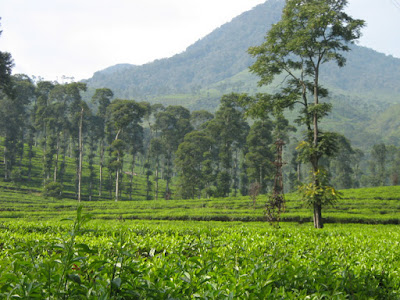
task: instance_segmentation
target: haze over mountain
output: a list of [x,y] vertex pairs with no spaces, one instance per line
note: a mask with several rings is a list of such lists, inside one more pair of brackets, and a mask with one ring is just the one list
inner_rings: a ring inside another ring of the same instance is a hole
[[[260,91],[257,85],[257,78],[247,71],[253,60],[247,52],[248,47],[262,44],[265,35],[271,25],[279,20],[284,4],[284,0],[270,0],[240,15],[189,47],[185,51],[170,58],[162,59],[140,66],[126,64],[116,65],[96,73],[87,82],[90,89],[105,87],[112,89],[117,97],[169,104],[179,104],[194,109],[203,109],[214,110],[218,105],[220,96],[224,93],[235,91],[253,93]],[[391,115],[396,111],[389,108],[394,104],[400,104],[400,59],[385,55],[364,47],[353,45],[352,50],[346,54],[348,64],[343,68],[339,68],[333,64],[324,65],[321,75],[321,82],[330,89],[335,109],[326,126],[338,130],[353,140],[356,144],[365,147],[369,144],[381,140],[388,141],[398,144],[400,140],[400,133],[396,126],[397,119]]]
[[127,65],[117,65],[96,73],[88,82],[89,86],[107,86],[115,91],[117,95],[123,95],[129,97],[190,91],[191,87],[200,85],[204,87],[230,77],[246,69],[251,64],[251,59],[246,50],[252,45],[256,45],[262,42],[264,36],[271,24],[279,20],[284,1],[276,0],[271,0],[235,18],[230,22],[222,26],[186,49],[186,51],[169,58],[158,60],[141,66]]

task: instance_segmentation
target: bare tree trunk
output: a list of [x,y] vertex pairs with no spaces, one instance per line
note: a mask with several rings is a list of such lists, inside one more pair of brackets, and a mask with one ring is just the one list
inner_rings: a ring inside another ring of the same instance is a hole
[[314,213],[313,215],[314,227],[318,229],[322,229],[323,228],[322,215],[322,208],[321,204],[317,203],[314,203]]
[[[314,227],[319,229],[323,228],[322,213],[322,207],[321,200],[318,196],[315,200],[314,207]],[[319,66],[320,61],[319,60],[315,68],[314,91],[314,106],[319,104]],[[317,113],[313,113],[313,129],[314,133],[313,142],[314,149],[317,149],[319,141],[318,140],[319,131],[318,124],[318,118]],[[320,183],[316,177],[316,175],[319,169],[319,156],[314,156],[316,157],[312,157],[312,164],[314,175],[314,183],[315,187],[319,187]],[[317,153],[313,155],[318,155]]]
[[66,164],[67,148],[67,140],[65,134],[66,133],[63,133],[64,137],[63,138],[63,158],[60,169],[60,174],[59,179],[61,184],[63,184],[64,180]]
[[8,170],[8,160],[7,156],[8,156],[7,146],[5,144],[4,146],[4,161],[3,159],[4,165],[4,180],[7,181],[8,181],[9,177],[8,175],[9,171]]
[[43,138],[43,167],[44,165],[43,172],[43,185],[45,185],[47,178],[46,162],[47,144],[47,128],[44,124],[43,133],[44,131]]
[[[119,199],[119,179],[120,171],[118,166],[117,166],[116,175],[115,192],[115,201],[117,202]],[[115,139],[115,141],[118,140],[119,136],[120,132],[121,134],[121,130],[120,128],[117,132]],[[118,150],[117,158],[117,162],[119,163],[120,161],[120,151]]]
[[132,155],[132,160],[131,171],[130,186],[129,199],[132,200],[133,186],[134,169],[135,167],[135,155]]
[[300,183],[301,177],[301,166],[300,161],[297,165],[297,178]]
[[19,167],[20,174],[22,174],[22,162],[24,155],[24,154],[25,138],[24,140],[25,134],[23,129],[23,131],[21,134],[21,143],[20,156],[18,165]]
[[238,163],[238,151],[239,150],[235,149],[235,157],[233,169],[234,170],[233,174],[234,190],[234,197],[238,196],[237,195],[238,181],[237,175]]
[[31,180],[32,172],[32,166],[33,146],[30,142],[29,147],[29,152],[28,156],[29,160],[28,165],[28,182],[32,181]]
[[101,139],[100,144],[100,160],[99,177],[99,197],[101,197],[102,193],[102,187],[103,177],[103,173],[104,155],[104,143],[103,139]]
[[160,166],[158,155],[157,156],[156,170],[155,177],[155,181],[156,185],[155,190],[155,200],[158,200],[159,188],[159,164]]
[[[314,210],[313,215],[314,227],[319,229],[323,229],[322,212],[321,198],[320,200],[318,196],[314,201],[313,208]],[[316,176],[316,175],[318,171],[318,159],[314,157],[314,160],[312,164],[313,170],[314,176],[313,174],[313,179],[315,187],[321,186],[320,185],[320,183]]]
[[82,176],[82,172],[83,152],[83,138],[82,134],[83,124],[83,117],[84,109],[82,108],[81,110],[79,128],[79,158],[78,177],[78,202],[82,201],[81,200],[81,189]]
[[[115,201],[116,203],[119,199],[119,169],[117,169],[116,172],[116,178],[115,193]],[[119,157],[118,160],[119,162]]]
[[56,153],[56,157],[54,165],[54,170],[53,181],[56,182],[57,180],[58,165],[59,157],[59,150],[60,146],[59,143],[59,139],[60,137],[58,132],[57,135],[57,140]]
[[90,181],[89,186],[89,201],[92,201],[92,191],[93,185],[92,181]]

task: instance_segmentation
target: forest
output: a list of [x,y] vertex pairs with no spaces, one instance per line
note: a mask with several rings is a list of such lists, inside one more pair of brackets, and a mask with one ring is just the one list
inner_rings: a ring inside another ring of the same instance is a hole
[[[115,99],[111,90],[106,88],[96,90],[90,102],[83,101],[81,95],[86,90],[86,84],[77,82],[65,83],[42,81],[35,82],[26,75],[12,75],[10,82],[11,86],[9,95],[4,91],[0,100],[1,140],[3,160],[1,173],[3,181],[24,182],[40,179],[41,185],[46,189],[54,190],[61,197],[68,163],[74,166],[74,197],[79,200],[113,199],[117,201],[131,199],[137,176],[145,176],[146,199],[176,199],[222,197],[241,195],[248,195],[249,186],[256,181],[261,185],[261,193],[271,192],[275,174],[275,141],[279,138],[285,139],[284,162],[285,192],[292,192],[308,176],[309,167],[298,159],[299,152],[296,148],[297,130],[285,117],[256,119],[247,115],[240,100],[246,95],[233,93],[222,96],[218,110],[213,114],[205,110],[191,111],[181,106],[166,106],[131,100]],[[342,136],[338,141],[338,155],[332,158],[324,158],[322,164],[330,171],[329,175],[334,186],[340,189],[375,186],[398,185],[400,165],[400,149],[394,145],[376,144],[368,154],[353,148],[349,140]],[[42,166],[42,174],[32,175],[32,164],[36,158]],[[86,186],[83,193],[82,185]]]

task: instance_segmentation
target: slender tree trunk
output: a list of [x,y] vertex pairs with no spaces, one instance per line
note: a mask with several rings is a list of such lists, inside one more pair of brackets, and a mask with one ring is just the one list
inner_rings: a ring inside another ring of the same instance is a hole
[[[117,167],[116,174],[115,191],[115,201],[117,202],[119,199],[119,180],[120,170],[118,166]],[[118,140],[119,136],[120,132],[121,134],[121,130],[120,128],[117,132],[115,139],[115,141]],[[120,151],[118,150],[117,158],[117,162],[119,163],[120,161]]]
[[131,171],[130,186],[129,199],[132,200],[133,186],[134,169],[135,167],[135,156],[136,155],[132,154],[132,160]]
[[[120,173],[122,168],[122,166],[120,170],[119,165],[119,164],[117,164],[116,176],[115,187],[115,201],[116,203],[119,199],[120,192],[119,189],[119,185]],[[119,163],[120,161],[120,151],[118,150],[117,158],[117,162]]]
[[[4,180],[7,181],[8,181],[9,178],[8,173],[9,173],[8,166],[8,152],[7,147],[8,146],[4,145],[4,153],[3,151],[4,157],[4,161],[3,159],[4,165]],[[6,144],[6,141],[3,142]]]
[[93,185],[92,181],[90,181],[89,186],[89,201],[92,201],[92,193]]
[[63,133],[63,144],[62,148],[63,154],[62,152],[63,158],[62,162],[61,164],[59,174],[59,180],[61,185],[63,184],[65,172],[66,165],[67,147],[68,147],[67,142],[67,136],[65,130]]
[[78,202],[82,201],[81,200],[81,189],[82,176],[82,172],[83,152],[83,138],[82,134],[83,124],[83,117],[84,109],[82,108],[81,110],[79,128],[79,156],[78,175]]
[[297,178],[300,183],[301,177],[301,166],[300,161],[297,165]]
[[33,146],[35,142],[35,134],[32,128],[30,128],[28,132],[29,132],[28,147],[28,172],[27,176],[28,178],[28,182],[32,181],[31,180],[32,172],[32,158],[34,157]]
[[108,176],[109,174],[108,178],[109,182],[108,181],[109,191],[109,197],[111,201],[112,199],[112,184],[113,186],[112,179],[113,181],[112,175],[112,171],[111,173],[110,169],[108,169]]
[[[314,136],[313,141],[314,147],[317,147],[318,143],[318,136],[319,132],[318,125],[318,117],[316,113],[314,113],[313,116],[313,120]],[[314,105],[318,105],[319,104],[318,95],[318,86],[315,86],[314,89]],[[318,80],[316,78],[315,82],[315,85],[318,85]]]
[[58,165],[59,157],[59,152],[60,144],[59,146],[60,140],[59,142],[60,138],[59,133],[57,133],[57,140],[56,153],[56,157],[54,165],[54,170],[53,181],[56,182],[57,180]]
[[44,125],[43,132],[43,143],[42,141],[43,149],[43,185],[45,185],[47,178],[47,169],[46,165],[47,143],[47,127],[48,126]]
[[[322,214],[322,210],[321,199],[317,197],[314,204],[314,227],[319,229],[323,228]],[[314,90],[314,105],[319,105],[319,90],[318,92],[319,86],[319,61],[315,69]],[[318,117],[315,112],[313,115],[313,132],[314,130],[313,143],[314,149],[317,149],[318,145],[318,137],[319,133],[318,122]],[[320,184],[316,176],[319,169],[319,160],[318,156],[314,156],[316,157],[312,157],[312,164],[314,175],[314,184],[317,188]],[[314,154],[317,155],[319,154]]]
[[20,153],[20,154],[18,166],[19,168],[20,174],[22,174],[22,162],[24,155],[25,138],[24,140],[25,135],[24,128],[23,131],[21,133],[20,148],[21,146]]
[[116,172],[116,178],[115,193],[115,201],[116,203],[119,199],[119,169],[117,169]]
[[27,173],[28,178],[28,182],[32,181],[31,180],[32,170],[32,166],[33,150],[33,142],[29,141],[28,160],[29,158],[28,165],[28,175]]
[[238,152],[236,148],[235,150],[235,157],[233,169],[234,172],[233,173],[234,191],[234,197],[238,196],[237,195],[238,181],[237,175],[238,163]]
[[103,196],[102,195],[102,189],[103,177],[103,173],[104,155],[104,141],[105,140],[101,139],[100,144],[100,158],[99,175],[99,197]]
[[[315,228],[321,229],[323,228],[322,213],[322,208],[321,201],[322,200],[317,197],[314,201],[315,201],[313,205],[314,213],[313,217],[314,225]],[[314,184],[317,188],[320,184],[320,183],[316,176],[316,175],[318,171],[318,159],[314,158],[312,163],[313,171],[313,178]]]
[[323,228],[322,215],[322,208],[321,204],[317,203],[314,203],[314,216],[313,214],[314,227],[318,229],[322,229]]
[[156,167],[155,180],[156,185],[155,190],[155,200],[158,200],[159,186],[159,166],[160,164],[158,154],[157,157]]

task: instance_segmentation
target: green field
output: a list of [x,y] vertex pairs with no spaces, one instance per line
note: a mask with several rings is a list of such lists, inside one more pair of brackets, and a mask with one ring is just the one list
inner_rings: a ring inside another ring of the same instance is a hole
[[[304,207],[297,194],[286,195],[286,210],[279,228],[271,226],[264,219],[265,196],[258,197],[255,209],[249,197],[236,197],[212,199],[142,201],[143,195],[136,193],[131,201],[81,201],[82,213],[77,212],[77,200],[44,198],[38,184],[16,186],[15,184],[1,182],[0,189],[0,299],[387,299],[400,299],[400,230],[397,225],[400,221],[400,186],[341,191],[343,196],[335,205],[322,210],[326,227],[322,230],[313,229],[311,209]],[[63,221],[66,217],[76,221]]]
[[[213,221],[264,221],[264,207],[266,200],[266,196],[260,196],[257,201],[255,210],[249,197],[236,197],[212,199],[177,200],[141,200],[144,196],[136,195],[132,201],[83,201],[81,205],[97,219],[185,220]],[[342,197],[334,206],[326,207],[323,211],[324,222],[333,223],[396,224],[400,224],[400,185],[392,187],[367,188],[342,191]],[[10,184],[0,183],[0,194],[1,200],[0,219],[20,218],[28,220],[36,220],[57,219],[74,216],[77,204],[76,200],[66,199],[58,200],[50,198],[46,199],[42,197],[40,190],[26,188],[22,189],[17,189]],[[286,198],[286,210],[282,217],[282,221],[298,222],[303,223],[312,221],[312,211],[303,205],[297,194],[288,194]]]
[[284,223],[279,230],[264,223],[171,221],[108,221],[94,220],[84,225],[86,216],[78,214],[75,222],[61,221],[35,221],[13,220],[0,222],[0,299],[233,299],[400,299],[399,256],[400,229],[394,225],[328,224],[324,230],[316,230],[309,224]]

